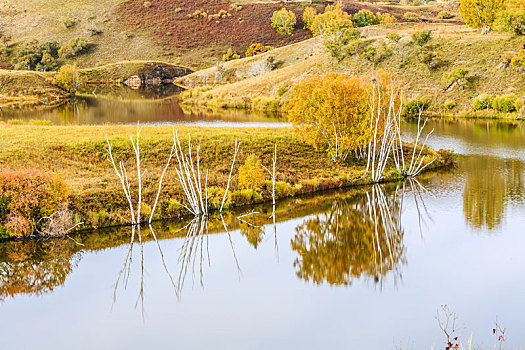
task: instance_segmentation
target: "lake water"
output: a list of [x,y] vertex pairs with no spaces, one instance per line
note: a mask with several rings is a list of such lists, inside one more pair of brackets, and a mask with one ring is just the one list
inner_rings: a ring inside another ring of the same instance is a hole
[[110,123],[115,124],[136,124],[138,120],[144,125],[176,125],[225,126],[260,126],[275,127],[288,125],[282,117],[271,115],[234,110],[223,110],[204,113],[203,111],[194,111],[182,108],[179,104],[178,95],[182,90],[174,85],[169,87],[140,89],[135,90],[124,86],[117,87],[113,86],[91,88],[81,96],[71,100],[57,108],[47,108],[19,110],[0,110],[0,121],[6,122],[12,119],[20,119],[26,122],[33,120],[48,120],[54,125],[98,125]]
[[[505,329],[506,348],[522,350],[525,345],[525,207],[525,128],[520,122],[462,121],[429,121],[435,130],[430,145],[436,148],[453,148],[460,156],[457,168],[421,176],[419,181],[326,193],[319,196],[297,198],[279,203],[274,227],[271,206],[254,207],[256,214],[238,219],[243,212],[210,218],[209,222],[167,222],[154,225],[155,240],[150,228],[143,227],[140,233],[128,227],[73,236],[82,246],[69,239],[0,243],[0,348],[5,349],[153,349],[162,348],[197,349],[415,349],[445,348],[445,338],[435,317],[443,304],[457,314],[456,335],[465,347],[469,338],[483,349],[493,349],[495,337],[492,330],[496,321]],[[408,122],[407,133],[412,135],[416,125]],[[130,245],[132,232],[135,243]]]

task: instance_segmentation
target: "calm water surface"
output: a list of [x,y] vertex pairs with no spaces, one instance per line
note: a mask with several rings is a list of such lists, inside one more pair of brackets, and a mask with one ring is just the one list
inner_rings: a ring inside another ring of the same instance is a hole
[[32,120],[49,120],[55,125],[98,125],[110,123],[115,124],[136,124],[138,120],[145,125],[179,125],[177,124],[208,126],[284,126],[288,125],[283,118],[240,111],[224,110],[208,113],[183,109],[179,104],[178,95],[182,90],[175,85],[158,88],[147,88],[135,90],[124,86],[117,87],[113,86],[92,88],[80,97],[76,98],[57,108],[50,109],[26,110],[0,110],[0,120],[5,122],[11,119],[20,119],[28,122]]
[[[444,348],[444,337],[435,319],[439,306],[446,303],[457,315],[458,335],[465,345],[469,337],[483,349],[492,349],[494,344],[492,329],[496,320],[506,329],[507,348],[520,349],[525,345],[525,210],[524,205],[525,193],[525,128],[521,123],[466,121],[431,121],[435,135],[430,145],[437,148],[452,148],[462,155],[457,169],[422,176],[419,182],[356,189],[281,202],[277,208],[275,227],[271,219],[272,207],[264,206],[254,208],[259,213],[244,218],[248,223],[238,221],[237,214],[210,218],[209,222],[163,223],[152,227],[159,243],[154,240],[151,228],[143,227],[140,233],[127,228],[74,236],[81,246],[69,239],[0,243],[0,349],[98,349],[178,348],[183,349],[417,349]],[[416,128],[408,124],[409,135]],[[133,233],[135,244],[129,245]]]

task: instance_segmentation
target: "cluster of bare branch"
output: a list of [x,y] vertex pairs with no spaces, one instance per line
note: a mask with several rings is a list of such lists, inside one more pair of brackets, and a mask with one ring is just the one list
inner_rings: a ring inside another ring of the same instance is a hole
[[200,144],[196,149],[196,162],[193,161],[192,150],[193,146],[191,142],[191,137],[188,135],[188,156],[183,152],[180,141],[176,132],[174,135],[175,154],[179,165],[175,167],[176,175],[177,175],[176,180],[180,183],[182,187],[189,206],[182,204],[180,204],[195,216],[208,215],[208,193],[207,189],[208,175],[208,170],[206,170],[206,176],[203,190],[200,166]]
[[[423,142],[420,141],[427,122],[428,118],[422,119],[422,110],[419,111],[416,139],[412,150],[412,154],[409,164],[405,159],[402,135],[402,121],[403,95],[400,87],[395,84],[391,84],[386,90],[388,96],[382,96],[385,90],[382,82],[374,78],[372,82],[372,89],[369,100],[369,105],[371,112],[370,124],[371,138],[366,150],[367,158],[367,164],[366,171],[371,173],[372,182],[378,182],[383,179],[383,175],[391,154],[396,167],[400,174],[404,177],[414,177],[420,174],[424,169],[435,161],[435,159],[425,164],[425,156],[423,153],[427,143],[428,137],[432,134],[433,130],[428,133]],[[395,102],[400,100],[400,104]]]
[[[370,124],[371,136],[371,140],[368,145],[367,156],[367,163],[366,172],[371,171],[372,182],[380,182],[383,178],[383,174],[396,139],[397,128],[396,120],[400,119],[401,107],[396,109],[396,101],[399,97],[400,92],[397,87],[392,86],[389,92],[389,96],[382,96],[383,82],[373,79],[372,88],[369,101],[369,105],[371,112]],[[389,106],[385,112],[383,105],[383,99],[389,99]]]
[[[208,215],[208,170],[206,170],[204,179],[201,170],[200,144],[195,148],[191,141],[191,136],[188,136],[188,147],[187,152],[184,151],[177,133],[173,127],[173,143],[165,166],[160,177],[155,199],[149,219],[149,223],[151,224],[162,190],[162,183],[173,158],[177,158],[177,163],[174,167],[177,182],[181,185],[186,201],[178,204],[197,217]],[[141,171],[140,144],[140,135],[142,128],[137,124],[136,138],[130,137],[131,143],[135,156],[137,171],[137,181],[138,189],[136,209],[135,206],[127,171],[123,161],[115,162],[112,145],[106,135],[108,159],[119,179],[130,210],[132,225],[139,225],[141,221],[140,213],[142,202],[142,178],[145,171]],[[240,144],[236,139],[232,163],[220,209],[222,213],[228,194],[238,153],[240,149]],[[273,167],[272,171],[265,167],[272,179],[272,195],[275,217],[275,192],[276,174],[277,146],[275,143],[273,158]]]
[[112,151],[112,146],[108,138],[106,134],[107,146],[108,144],[107,150],[109,158],[108,160],[112,163],[114,170],[117,175],[119,179],[126,198],[128,202],[131,216],[131,223],[135,225],[141,222],[140,221],[141,191],[141,182],[140,159],[140,147],[139,143],[140,133],[142,129],[139,124],[137,124],[136,140],[135,142],[130,134],[130,139],[133,147],[136,158],[139,189],[139,197],[138,204],[137,213],[135,213],[132,199],[131,191],[131,187],[128,178],[126,169],[124,164],[122,160],[118,163],[120,165],[117,167]]
[[[208,171],[206,171],[206,177],[203,190],[200,166],[200,146],[197,147],[196,156],[196,164],[194,163],[192,149],[191,138],[188,139],[188,155],[183,152],[179,138],[175,130],[173,128],[173,143],[165,166],[159,180],[157,193],[155,199],[149,219],[149,223],[151,223],[155,212],[162,189],[163,180],[169,168],[172,158],[176,157],[178,161],[178,166],[175,166],[177,180],[181,185],[189,205],[179,204],[196,216],[203,215],[207,215],[208,211],[207,185]],[[140,133],[142,129],[138,123],[135,140],[131,135],[130,138],[136,161],[138,190],[137,199],[137,206],[135,210],[131,189],[126,168],[122,160],[118,162],[118,167],[114,158],[112,146],[106,134],[108,158],[111,163],[120,181],[123,191],[128,203],[131,216],[131,224],[136,225],[140,224],[141,220],[142,190],[142,177],[145,172],[141,171],[140,144]]]
[[45,216],[39,219],[36,226],[36,232],[41,235],[46,236],[64,236],[68,234],[74,230],[74,229],[83,224],[83,222],[74,223],[74,219],[71,211],[66,208],[68,207],[63,207],[48,216]]

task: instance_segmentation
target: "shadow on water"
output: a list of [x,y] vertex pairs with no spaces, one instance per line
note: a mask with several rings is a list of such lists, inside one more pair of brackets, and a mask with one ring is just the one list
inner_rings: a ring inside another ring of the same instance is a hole
[[[0,243],[0,300],[20,294],[35,295],[49,293],[62,284],[78,264],[83,253],[121,246],[127,248],[122,265],[116,277],[113,299],[115,304],[121,288],[127,288],[131,275],[135,275],[134,281],[138,280],[136,306],[140,306],[144,312],[145,279],[144,274],[144,244],[152,241],[176,296],[180,301],[188,275],[204,288],[204,267],[211,268],[209,237],[213,234],[221,233],[220,237],[227,242],[240,280],[242,264],[238,259],[231,233],[244,238],[255,251],[264,236],[274,240],[275,259],[279,260],[279,249],[277,235],[279,225],[292,219],[304,218],[296,227],[291,242],[291,248],[296,257],[294,263],[297,277],[314,284],[351,285],[352,281],[361,278],[370,279],[379,284],[385,276],[392,275],[395,279],[400,275],[405,259],[406,248],[403,242],[404,231],[401,219],[404,203],[412,196],[422,217],[426,216],[421,194],[427,190],[416,180],[410,180],[405,183],[373,186],[366,188],[330,192],[323,195],[290,199],[279,203],[275,208],[267,204],[256,206],[247,212],[228,212],[223,215],[213,215],[208,218],[198,218],[185,222],[160,222],[152,226],[140,228],[130,227],[97,231],[85,234],[77,234],[69,238],[7,242]],[[165,259],[166,255],[173,255],[173,251],[163,252],[160,241],[181,240],[176,266],[167,264]]]

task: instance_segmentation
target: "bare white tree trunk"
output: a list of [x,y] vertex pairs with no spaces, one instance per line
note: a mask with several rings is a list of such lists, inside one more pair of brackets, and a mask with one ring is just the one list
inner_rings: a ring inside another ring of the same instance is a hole
[[222,214],[223,207],[226,200],[229,189],[235,163],[236,159],[236,157],[240,148],[240,142],[239,144],[236,138],[235,143],[234,150],[234,154],[232,163],[228,179],[227,184],[223,198],[221,204],[220,211]]
[[115,172],[119,178],[125,195],[129,205],[131,216],[131,222],[134,226],[136,223],[135,215],[130,191],[130,186],[129,184],[125,167],[122,161],[119,162],[119,166],[120,170],[118,170],[112,153],[112,146],[106,134],[106,139],[108,146],[107,151],[109,156],[109,160],[112,164]]
[[[395,141],[396,131],[396,127],[395,118],[396,114],[395,107],[395,100],[399,92],[396,88],[392,87],[390,96],[381,96],[382,82],[372,79],[372,91],[370,95],[369,104],[371,112],[370,124],[371,134],[371,140],[368,146],[368,151],[366,172],[371,172],[371,177],[373,182],[380,182],[383,178],[383,174],[387,164]],[[389,105],[387,110],[383,110],[383,99],[389,99]],[[379,129],[384,125],[383,131]]]
[[[174,141],[169,155],[168,160],[159,180],[159,184],[157,193],[156,197],[149,220],[149,224],[151,224],[153,217],[158,201],[161,191],[163,179],[169,167],[171,160],[175,154],[176,150],[176,145]],[[172,130],[174,136],[175,133],[174,128]],[[175,137],[172,138],[175,140]]]
[[272,202],[275,207],[276,200],[275,195],[276,170],[277,152],[277,144],[275,144],[274,147],[274,152],[272,162],[273,168],[271,172],[267,167],[264,166],[264,169],[268,172],[271,177],[272,181]]
[[136,157],[137,172],[138,192],[138,200],[136,217],[136,223],[140,225],[140,216],[142,200],[142,174],[140,164],[140,147],[139,143],[140,133],[142,128],[138,122],[137,124],[136,140],[134,141],[131,135],[130,136],[131,143]]
[[187,157],[182,150],[180,141],[176,131],[174,137],[174,142],[176,146],[175,154],[178,161],[178,165],[175,169],[177,176],[176,180],[181,184],[186,198],[190,206],[180,204],[195,216],[208,215],[208,211],[207,204],[208,200],[207,193],[207,174],[206,176],[204,193],[205,191],[205,198],[203,198],[203,192],[200,169],[200,146],[197,147],[196,156],[196,163],[195,165],[192,156],[192,151],[191,136],[188,137],[188,153]]

